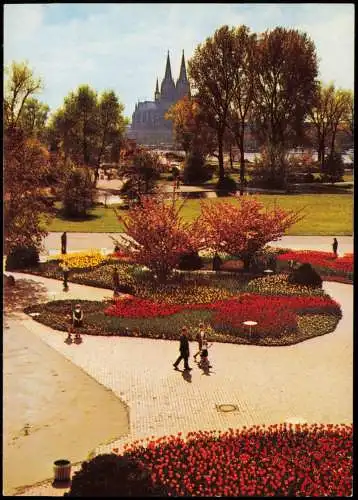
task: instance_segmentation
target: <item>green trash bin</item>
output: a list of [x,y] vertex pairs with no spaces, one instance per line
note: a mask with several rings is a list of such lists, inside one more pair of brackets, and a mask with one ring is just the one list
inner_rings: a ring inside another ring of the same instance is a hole
[[54,481],[57,482],[66,482],[70,481],[71,477],[71,463],[69,460],[65,459],[59,459],[54,462]]

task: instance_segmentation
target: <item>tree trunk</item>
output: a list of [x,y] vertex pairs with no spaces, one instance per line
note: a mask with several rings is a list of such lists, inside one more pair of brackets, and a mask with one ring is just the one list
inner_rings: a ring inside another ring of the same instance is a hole
[[229,149],[229,153],[230,167],[231,173],[233,170],[233,158],[232,149],[232,145],[230,142]]
[[219,170],[219,181],[223,181],[223,180],[225,176],[224,164],[223,151],[223,133],[219,132],[218,132],[217,136],[218,144],[218,150]]
[[245,178],[245,167],[244,146],[244,127],[240,132],[239,140],[240,158],[240,196],[244,195],[243,194]]

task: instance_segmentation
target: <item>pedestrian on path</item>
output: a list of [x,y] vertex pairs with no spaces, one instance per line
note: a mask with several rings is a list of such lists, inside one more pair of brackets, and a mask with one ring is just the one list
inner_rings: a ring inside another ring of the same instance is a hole
[[69,269],[66,263],[63,263],[62,267],[63,275],[63,280],[64,290],[68,290],[68,285]]
[[73,327],[82,327],[83,321],[83,312],[80,304],[76,304],[75,308],[73,311],[72,315]]
[[338,242],[336,238],[334,238],[333,241],[332,247],[335,258],[339,257],[338,256]]
[[190,353],[189,348],[189,342],[187,336],[187,328],[184,326],[182,329],[182,333],[180,339],[180,348],[179,346],[180,355],[176,361],[173,365],[176,370],[178,369],[178,365],[182,359],[183,361],[184,359],[184,370],[189,371],[193,369],[189,367],[188,361]]
[[221,266],[222,264],[222,260],[216,251],[215,254],[213,258],[213,270],[217,272],[220,271]]
[[202,351],[203,341],[206,340],[206,334],[204,329],[204,325],[205,324],[201,323],[199,325],[199,331],[196,337],[196,339],[198,343],[198,350],[194,355],[194,360],[196,361],[197,356],[200,355],[201,351]]
[[118,270],[116,267],[113,269],[113,273],[112,277],[113,279],[114,295],[117,296],[119,292],[119,286],[120,284],[119,279],[119,275]]
[[208,350],[212,345],[211,343],[210,346],[206,340],[204,340],[202,345],[202,349],[200,355],[201,359],[199,363],[199,367],[205,369],[211,368],[211,367],[208,356]]
[[66,254],[67,252],[67,235],[66,230],[61,236],[61,254]]

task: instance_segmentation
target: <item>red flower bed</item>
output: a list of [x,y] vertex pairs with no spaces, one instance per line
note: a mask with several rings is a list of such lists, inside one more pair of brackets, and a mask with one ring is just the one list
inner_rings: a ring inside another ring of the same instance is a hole
[[341,312],[339,305],[329,297],[289,296],[264,296],[256,294],[242,294],[240,297],[206,304],[179,304],[169,305],[135,297],[115,301],[117,302],[104,311],[106,315],[129,318],[139,318],[162,317],[170,315],[186,310],[210,310],[214,311],[213,324],[217,327],[222,329],[233,328],[239,332],[247,333],[247,327],[242,323],[247,320],[253,320],[259,324],[255,327],[255,333],[262,335],[274,335],[283,331],[294,331],[297,327],[297,313],[306,314],[315,314],[326,313],[340,316]]
[[292,251],[277,256],[278,260],[285,261],[289,261],[291,260],[302,263],[310,263],[311,265],[329,269],[336,272],[353,273],[353,254],[349,253],[346,254],[342,257],[335,258],[333,253],[318,251]]
[[150,469],[153,482],[158,485],[165,485],[173,496],[352,496],[352,455],[353,449],[352,438],[353,430],[352,425],[282,424],[268,426],[254,426],[248,429],[236,430],[230,429],[226,432],[208,431],[191,432],[183,439],[180,434],[149,441],[144,447],[139,440],[125,450],[124,454],[138,460],[142,466]]

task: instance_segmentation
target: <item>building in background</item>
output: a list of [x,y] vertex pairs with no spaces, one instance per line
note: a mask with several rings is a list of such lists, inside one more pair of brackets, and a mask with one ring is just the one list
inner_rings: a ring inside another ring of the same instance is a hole
[[154,101],[145,101],[137,103],[132,118],[132,122],[128,137],[135,140],[140,145],[171,145],[174,143],[172,127],[172,122],[165,119],[165,114],[171,105],[175,103],[186,95],[190,95],[190,86],[187,77],[184,54],[183,50],[179,76],[175,84],[172,76],[170,59],[168,50],[165,73],[159,91],[158,77],[154,94]]

